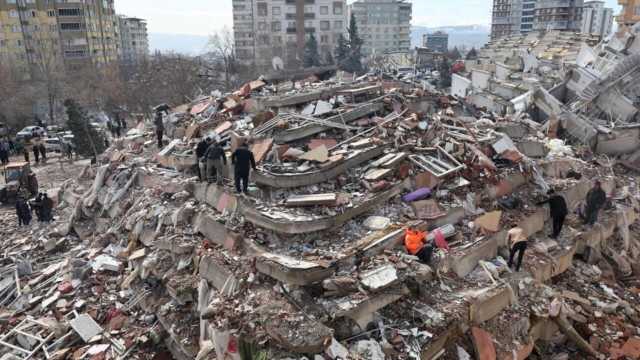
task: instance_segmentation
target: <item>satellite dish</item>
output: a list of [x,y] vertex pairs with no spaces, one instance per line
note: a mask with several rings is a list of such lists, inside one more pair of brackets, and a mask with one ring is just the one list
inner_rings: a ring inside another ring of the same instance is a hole
[[274,70],[277,71],[283,70],[284,66],[284,64],[283,60],[279,57],[278,58],[277,56],[272,59],[272,65]]

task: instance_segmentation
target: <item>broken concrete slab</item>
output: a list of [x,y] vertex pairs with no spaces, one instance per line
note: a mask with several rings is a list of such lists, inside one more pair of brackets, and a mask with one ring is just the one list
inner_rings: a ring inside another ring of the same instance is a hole
[[321,194],[299,195],[292,195],[287,198],[285,202],[285,206],[290,207],[322,206],[335,206],[337,202],[337,194],[333,193],[329,193],[327,194]]
[[103,330],[95,321],[92,317],[87,314],[82,314],[77,317],[69,322],[70,325],[83,340],[83,341],[87,343],[93,338],[103,332]]
[[335,269],[317,263],[295,259],[287,256],[268,253],[263,253],[256,257],[256,266],[259,271],[278,280],[288,284],[304,286],[315,284],[329,277],[334,273]]
[[473,342],[476,353],[477,358],[480,360],[496,360],[497,355],[493,339],[491,334],[480,328],[476,327],[471,327],[472,338]]
[[374,292],[379,291],[387,287],[392,285],[398,281],[397,271],[395,267],[391,265],[385,265],[366,272],[360,274],[361,284],[367,289]]

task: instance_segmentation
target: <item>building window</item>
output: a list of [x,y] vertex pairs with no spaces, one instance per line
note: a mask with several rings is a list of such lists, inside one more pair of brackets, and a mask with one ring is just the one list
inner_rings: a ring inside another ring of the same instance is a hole
[[334,29],[341,30],[343,27],[343,22],[341,21],[335,21],[334,24]]
[[329,41],[329,36],[327,35],[321,35],[320,38],[320,42],[323,44],[327,44]]
[[321,6],[320,9],[320,14],[323,15],[328,15],[329,11],[329,7],[327,6]]
[[334,15],[342,15],[343,13],[343,4],[340,2],[334,2],[333,5],[333,11]]
[[56,10],[48,10],[47,14],[48,14],[49,17],[54,17],[56,16],[55,11]]
[[63,31],[77,31],[81,30],[81,24],[79,23],[61,23],[60,26],[60,30]]
[[81,16],[82,12],[81,9],[77,8],[66,8],[64,9],[58,9],[58,16],[64,17],[65,16]]
[[281,8],[279,7],[273,7],[272,10],[272,15],[277,16],[277,15],[281,15]]
[[258,23],[258,30],[265,31],[267,27],[266,22],[262,22]]
[[263,3],[258,3],[258,16],[264,17],[268,16],[268,10],[267,3]]
[[320,29],[324,31],[329,30],[330,30],[330,21],[320,21]]
[[271,30],[274,32],[278,32],[282,30],[282,27],[281,22],[277,21],[273,21],[275,22],[272,22]]

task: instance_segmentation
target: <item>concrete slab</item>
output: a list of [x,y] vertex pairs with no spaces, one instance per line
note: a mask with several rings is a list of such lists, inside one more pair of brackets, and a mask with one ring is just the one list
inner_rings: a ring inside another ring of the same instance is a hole
[[82,314],[70,321],[70,325],[83,340],[84,342],[88,342],[94,337],[102,333],[103,329],[98,325],[92,317],[87,314]]

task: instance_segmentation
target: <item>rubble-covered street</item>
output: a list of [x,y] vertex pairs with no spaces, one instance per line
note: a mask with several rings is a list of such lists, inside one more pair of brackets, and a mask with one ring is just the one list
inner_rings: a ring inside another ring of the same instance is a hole
[[[213,94],[173,108],[164,119],[164,148],[157,149],[153,125],[141,122],[120,138],[92,165],[89,160],[70,163],[55,161],[34,168],[42,189],[55,201],[54,222],[18,227],[13,207],[1,208],[0,321],[0,359],[371,359],[640,359],[640,240],[638,231],[640,135],[637,106],[639,29],[634,28],[621,40],[615,37],[610,44],[595,44],[562,35],[534,40],[518,38],[487,45],[476,64],[467,64],[467,74],[455,75],[451,96],[412,79],[399,80],[388,74],[354,77],[340,72],[310,71],[303,80],[275,82],[264,76],[229,94]],[[228,162],[223,185],[199,181],[194,147],[206,136],[223,143]],[[247,140],[257,163],[247,194],[235,193],[231,153]],[[608,200],[594,225],[584,225],[579,212],[595,180],[601,181]],[[553,240],[549,206],[540,205],[552,188],[565,199],[570,211],[560,236]],[[404,242],[408,229],[422,231],[435,250],[427,263],[407,253]],[[529,241],[520,272],[509,268],[509,229],[520,227]]]

